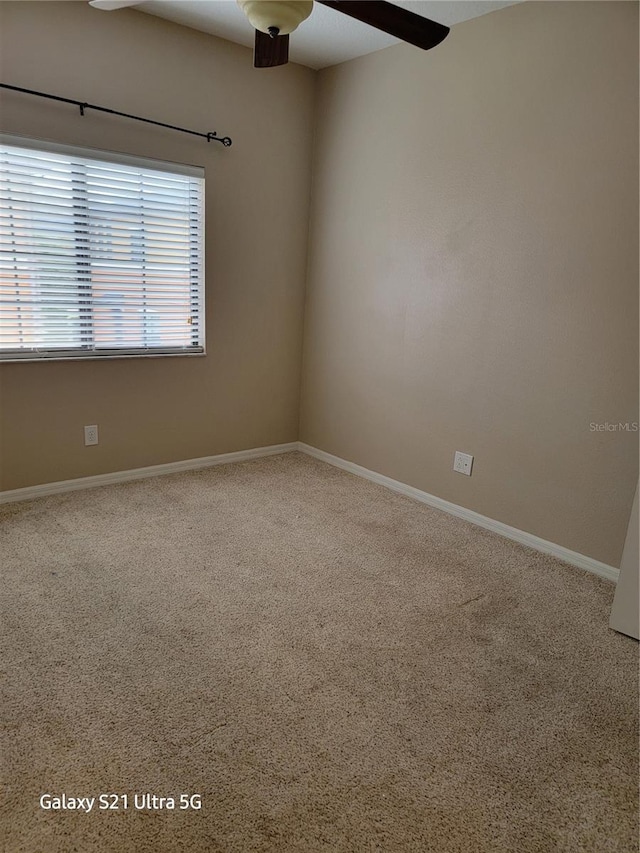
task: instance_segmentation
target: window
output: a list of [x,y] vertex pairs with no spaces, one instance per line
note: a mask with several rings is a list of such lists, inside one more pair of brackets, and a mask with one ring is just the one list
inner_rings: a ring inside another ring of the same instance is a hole
[[204,174],[203,169],[2,135],[0,139],[0,361],[190,354],[204,354]]

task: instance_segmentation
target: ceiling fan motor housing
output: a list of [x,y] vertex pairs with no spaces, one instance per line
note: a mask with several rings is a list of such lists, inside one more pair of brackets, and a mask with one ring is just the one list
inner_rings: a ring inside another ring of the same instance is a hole
[[313,7],[313,0],[237,0],[238,4],[254,28],[264,33],[268,34],[276,28],[279,35],[285,35],[294,31],[300,23],[306,19],[311,14]]

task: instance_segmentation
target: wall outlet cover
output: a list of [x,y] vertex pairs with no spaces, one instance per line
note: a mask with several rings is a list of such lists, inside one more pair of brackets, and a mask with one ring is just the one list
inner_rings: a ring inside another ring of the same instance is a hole
[[84,425],[84,440],[85,446],[98,445],[98,425]]
[[457,451],[455,452],[453,470],[464,475],[471,476],[474,457],[469,454]]

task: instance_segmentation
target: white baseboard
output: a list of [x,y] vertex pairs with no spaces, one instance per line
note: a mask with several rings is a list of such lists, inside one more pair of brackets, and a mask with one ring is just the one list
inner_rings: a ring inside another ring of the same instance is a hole
[[470,510],[301,442],[293,442],[186,460],[44,484],[0,492],[0,504],[33,499],[39,497],[192,470],[286,453],[297,450],[339,468],[384,486],[428,505],[529,547],[617,583],[619,573],[618,569],[573,551]]
[[244,461],[298,450],[298,441],[284,444],[275,445],[216,455],[102,474],[38,485],[0,492],[0,504],[26,500],[49,495],[142,479],[173,473],[200,469],[229,463]]
[[500,522],[383,475],[298,441],[296,449],[320,460],[381,485],[433,507],[494,532],[504,537],[561,560],[614,582],[618,580],[619,570],[599,561]]

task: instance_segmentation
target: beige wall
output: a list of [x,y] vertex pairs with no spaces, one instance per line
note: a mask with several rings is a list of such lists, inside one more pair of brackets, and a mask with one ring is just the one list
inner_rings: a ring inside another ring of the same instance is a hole
[[[636,3],[533,3],[506,9],[456,26],[446,42],[427,54],[401,45],[320,72],[304,355],[301,439],[322,449],[612,565],[619,564],[637,476],[637,433],[590,432],[590,422],[638,421],[638,24]],[[475,454],[475,468],[471,479],[451,471],[455,449]]]
[[[0,368],[2,488],[6,489],[289,441],[297,438],[300,373],[300,357],[308,217],[311,136],[315,73],[294,64],[260,73],[253,71],[251,50],[129,9],[105,14],[84,3],[0,2],[0,50],[3,82],[80,99],[199,130],[232,136],[232,148],[95,112],[82,119],[75,108],[13,93],[1,96],[3,131],[205,166],[207,182],[206,270],[208,354],[205,358],[128,359],[119,361],[5,365]],[[88,449],[83,446],[83,424],[99,424],[100,445]]]

